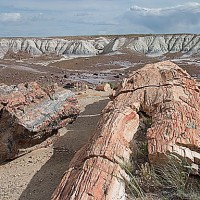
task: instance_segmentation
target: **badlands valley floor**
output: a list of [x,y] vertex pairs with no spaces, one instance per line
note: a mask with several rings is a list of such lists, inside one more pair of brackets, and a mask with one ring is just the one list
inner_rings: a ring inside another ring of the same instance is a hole
[[0,67],[0,80],[6,84],[15,84],[27,81],[36,81],[42,84],[50,84],[55,82],[63,86],[71,80],[81,80],[93,84],[98,84],[104,82],[117,81],[131,71],[138,69],[146,64],[164,60],[171,60],[186,70],[194,77],[198,78],[200,62],[199,53],[200,43],[199,45],[200,36],[196,35],[160,35],[140,36],[130,35],[128,36],[82,37],[50,38],[4,38],[0,39]]

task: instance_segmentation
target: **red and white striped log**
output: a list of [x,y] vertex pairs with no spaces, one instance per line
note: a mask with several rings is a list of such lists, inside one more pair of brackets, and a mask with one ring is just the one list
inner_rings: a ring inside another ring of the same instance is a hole
[[157,163],[162,161],[167,158],[166,154],[172,152],[181,157],[185,157],[190,161],[194,168],[200,164],[200,86],[184,71],[172,62],[167,61],[148,65],[143,68],[134,72],[130,77],[124,80],[113,96],[112,100],[103,111],[101,117],[94,135],[88,143],[81,149],[77,153],[71,162],[69,167],[62,179],[60,184],[57,188],[52,196],[52,200],[122,200],[126,199],[125,185],[122,178],[127,176],[119,163],[126,162],[130,159],[133,149],[130,145],[139,126],[139,117],[138,112],[142,111],[152,117],[152,126],[147,130],[147,134],[149,159],[151,163]]

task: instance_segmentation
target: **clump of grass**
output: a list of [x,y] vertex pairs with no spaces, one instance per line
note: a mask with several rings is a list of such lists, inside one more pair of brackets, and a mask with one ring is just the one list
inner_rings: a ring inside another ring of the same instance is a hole
[[118,87],[119,83],[117,82],[109,82],[110,88],[114,90],[116,90]]
[[134,171],[133,166],[130,162],[126,161],[123,161],[119,156],[116,161],[126,173],[128,176],[129,177],[122,176],[121,182],[122,180],[125,183],[126,189],[127,194],[132,195],[130,196],[134,199],[138,199],[144,200],[145,195],[144,192],[140,186],[140,185],[137,179],[138,177],[135,176],[133,172]]
[[153,167],[152,169],[157,175],[156,177],[158,182],[160,183],[160,187],[162,191],[163,194],[170,199],[186,199],[191,200],[196,199],[196,200],[200,199],[200,182],[192,182],[191,179],[192,181],[191,175],[192,169],[186,160],[179,159],[179,158],[173,155],[169,156],[168,157],[168,161],[166,165],[158,166]]
[[148,194],[151,193],[157,194],[159,197],[159,199],[174,200],[200,200],[200,180],[195,181],[191,182],[191,177],[190,175],[191,169],[187,162],[179,159],[179,158],[173,156],[169,156],[168,161],[165,165],[159,166],[152,166],[147,162],[139,166],[137,170],[134,169],[134,167],[131,167],[130,163],[120,164],[121,166],[129,176],[129,179],[123,178],[126,185],[127,192],[131,195],[132,199],[142,199],[140,200],[148,199]]
[[[151,127],[152,122],[152,118],[143,112],[139,112],[140,118],[140,125],[136,134],[133,140],[132,147],[133,154],[132,157],[132,164],[128,163],[120,164],[127,174],[128,174],[129,178],[124,178],[127,193],[132,197],[128,199],[140,199],[151,200],[155,199],[168,200],[200,200],[200,177],[195,176],[191,177],[192,170],[190,166],[186,160],[181,159],[175,155],[171,154],[167,156],[165,160],[166,162],[161,165],[150,165],[148,158],[148,146],[146,134],[147,130]],[[153,194],[154,198],[149,194]]]
[[133,170],[132,166],[129,162],[121,163],[118,162],[120,165],[123,170],[124,168],[124,170],[129,177],[130,178],[123,177],[123,181],[125,182],[126,188],[126,192],[131,195],[132,198],[134,199],[138,199],[138,198],[142,200],[143,200],[145,199],[145,195],[143,190],[140,185],[138,179],[138,177],[134,175],[132,170]]
[[[158,174],[159,180],[163,186],[172,188],[173,189],[182,191],[186,189],[186,185],[187,185],[190,173],[191,172],[190,169],[189,165],[181,160],[172,156],[171,156],[169,157],[168,158],[168,162],[164,165],[160,166],[156,166],[154,169],[154,171]],[[189,170],[186,170],[187,169]]]
[[154,192],[160,188],[161,186],[161,184],[159,180],[158,176],[154,170],[152,168],[148,162],[147,162],[143,164],[141,164],[141,165],[137,171],[137,175],[139,176],[140,184],[143,189],[146,193],[153,192]]

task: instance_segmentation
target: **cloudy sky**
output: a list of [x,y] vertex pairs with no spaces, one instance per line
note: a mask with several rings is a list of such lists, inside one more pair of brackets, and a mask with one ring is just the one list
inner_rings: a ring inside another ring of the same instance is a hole
[[189,1],[187,0],[0,0],[0,36],[52,36],[75,35],[87,35],[110,34],[152,33],[200,33],[200,0]]

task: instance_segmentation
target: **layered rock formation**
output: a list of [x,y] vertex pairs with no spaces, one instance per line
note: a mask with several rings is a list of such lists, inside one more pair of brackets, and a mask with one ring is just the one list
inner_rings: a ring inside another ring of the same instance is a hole
[[74,96],[72,92],[59,87],[55,85],[45,89],[42,89],[35,81],[30,83],[22,84],[15,86],[8,86],[4,84],[0,84],[0,162],[15,157],[18,153],[20,149],[27,148],[40,143],[52,135],[56,133],[58,129],[75,120],[79,112],[77,101]]
[[39,38],[32,38],[28,39],[24,38],[18,38],[16,39],[1,39],[0,42],[0,58],[3,58],[6,54],[8,52],[12,52],[16,53],[21,52],[26,52],[33,56],[40,56],[44,54],[48,54],[52,53],[60,55],[95,55],[104,48],[104,47],[108,42],[106,39],[102,38],[97,38],[94,40],[67,40],[63,39]]
[[174,53],[179,52],[183,54],[189,55],[193,54],[200,53],[200,36],[191,34],[183,34],[179,35],[163,35],[135,36],[126,36],[114,38],[106,37],[93,37],[93,39],[71,39],[49,38],[20,38],[4,39],[0,39],[0,58],[2,58],[8,53],[12,53],[25,52],[33,56],[40,56],[44,54],[71,55],[75,55],[79,56],[86,55],[91,55],[93,56],[100,53],[108,53],[119,50],[123,49],[127,49],[131,50],[135,52],[144,54],[148,56],[159,56],[168,53]]
[[179,52],[183,54],[190,55],[198,53],[200,53],[200,45],[199,40],[200,42],[200,36],[198,35],[192,35],[183,34],[179,35],[154,35],[142,37],[138,37],[138,39],[134,39],[130,41],[127,47],[134,51],[139,52],[145,54],[149,56],[159,56],[168,53],[174,53]]
[[169,53],[181,53],[186,55],[184,56],[191,56],[189,55],[200,53],[200,36],[198,35],[186,34],[182,34],[180,35],[154,35],[134,37],[128,37],[126,38],[122,37],[116,38],[110,41],[105,47],[103,51],[103,53],[107,53],[118,50],[123,49],[129,49],[135,52],[144,54],[148,56],[154,56],[154,57],[163,55]]
[[125,186],[122,178],[127,177],[122,166],[122,163],[129,161],[135,150],[133,139],[139,128],[139,112],[143,112],[152,117],[152,122],[151,127],[147,131],[148,153],[149,159],[152,164],[160,163],[164,160],[168,159],[167,154],[172,152],[181,158],[187,158],[193,167],[197,169],[200,161],[200,88],[192,78],[183,70],[173,63],[167,61],[154,64],[150,64],[141,69],[134,72],[126,79],[122,83],[113,96],[111,101],[103,111],[101,117],[94,135],[88,143],[76,154],[62,180],[60,184],[52,196],[52,200],[66,200],[70,199],[83,200],[99,199],[120,200],[126,199]]

